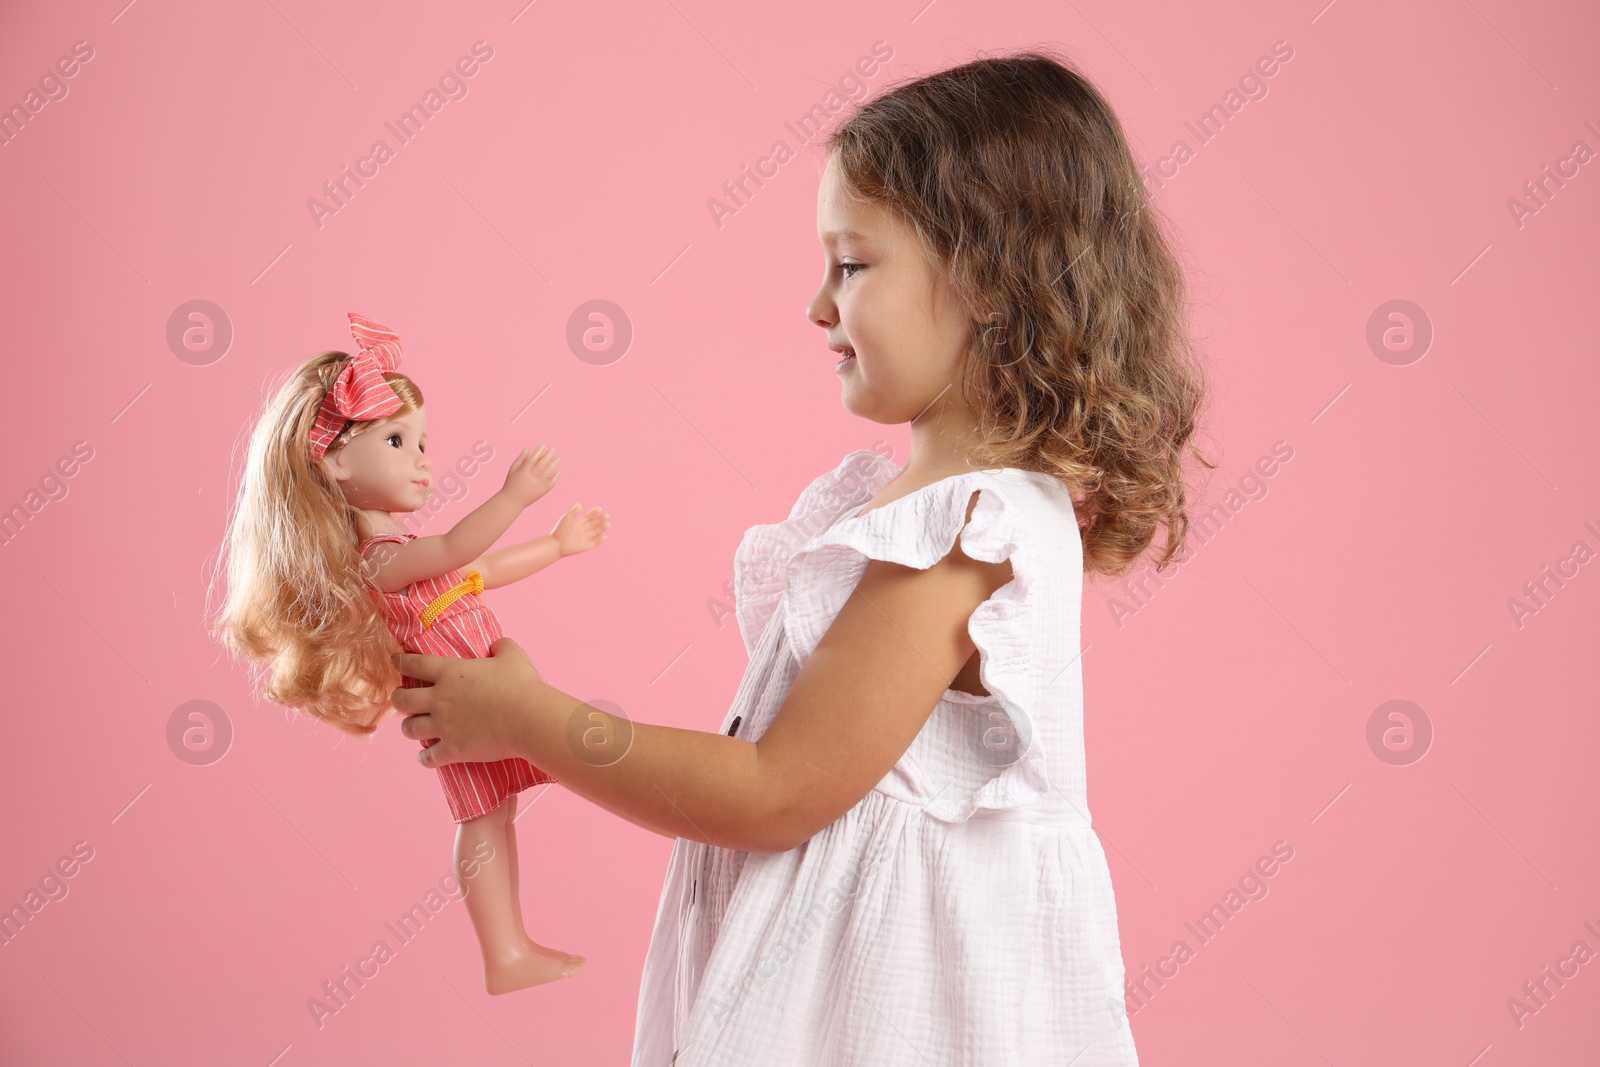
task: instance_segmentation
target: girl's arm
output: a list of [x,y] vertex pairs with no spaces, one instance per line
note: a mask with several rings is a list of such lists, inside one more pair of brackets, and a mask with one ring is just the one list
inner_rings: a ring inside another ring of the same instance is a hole
[[533,453],[522,450],[510,465],[502,488],[443,534],[420,537],[404,544],[381,543],[372,547],[362,565],[377,586],[385,592],[395,592],[420,579],[434,577],[463,566],[483,555],[526,507],[549,491],[560,475],[558,457],[544,445]]
[[966,625],[973,611],[1011,578],[1011,564],[974,561],[961,552],[959,538],[949,555],[926,570],[870,560],[857,587],[804,666],[768,729],[754,742],[717,733],[638,723],[608,715],[547,684],[513,641],[496,642],[494,656],[471,660],[402,653],[395,660],[402,673],[434,684],[393,692],[391,701],[405,716],[401,732],[415,740],[442,739],[418,757],[426,766],[520,754],[556,777],[567,788],[651,831],[746,851],[784,851],[799,845],[857,804],[898,762],[955,676],[976,650]]

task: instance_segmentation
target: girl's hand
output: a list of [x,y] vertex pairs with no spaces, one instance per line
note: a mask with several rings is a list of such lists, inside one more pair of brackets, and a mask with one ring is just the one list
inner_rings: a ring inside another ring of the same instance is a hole
[[550,491],[560,475],[559,458],[548,446],[542,445],[531,454],[524,448],[512,462],[506,476],[503,490],[525,508]]
[[521,755],[516,740],[530,712],[530,698],[544,682],[524,651],[509,638],[501,638],[492,644],[490,657],[462,658],[400,652],[393,657],[396,667],[406,676],[433,684],[427,687],[395,689],[390,702],[404,717],[400,730],[405,736],[421,741],[439,738],[438,743],[418,753],[418,761],[429,768],[464,761],[485,762]]
[[585,515],[576,514],[581,505],[576,504],[560,518],[552,532],[563,556],[571,555],[593,549],[606,539],[605,532],[609,527],[609,516],[597,507]]

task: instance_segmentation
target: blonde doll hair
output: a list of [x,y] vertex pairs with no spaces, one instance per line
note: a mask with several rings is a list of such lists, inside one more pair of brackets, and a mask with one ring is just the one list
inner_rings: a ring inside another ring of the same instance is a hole
[[[358,554],[356,513],[329,472],[309,454],[309,435],[323,399],[351,357],[344,352],[327,352],[303,363],[269,402],[250,435],[247,458],[217,568],[226,575],[225,601],[208,626],[236,658],[263,664],[265,677],[254,680],[267,700],[308,714],[352,735],[371,735],[390,710],[389,696],[402,680],[389,657],[402,648],[389,629]],[[385,371],[385,378],[402,399],[402,408],[380,420],[351,422],[328,448],[329,456],[376,423],[417,410],[423,403],[422,391],[404,374]]]
[[1071,490],[1082,536],[1085,572],[1123,575],[1150,546],[1159,524],[1168,528],[1158,570],[1180,552],[1188,529],[1182,459],[1191,450],[1205,467],[1215,466],[1189,444],[1205,388],[1185,327],[1186,279],[1163,231],[1119,122],[1105,99],[1083,76],[1043,50],[975,61],[891,87],[847,118],[825,141],[825,155],[835,156],[846,188],[908,220],[972,316],[962,394],[978,415],[981,445],[973,450],[977,467],[1014,466],[1053,474]]

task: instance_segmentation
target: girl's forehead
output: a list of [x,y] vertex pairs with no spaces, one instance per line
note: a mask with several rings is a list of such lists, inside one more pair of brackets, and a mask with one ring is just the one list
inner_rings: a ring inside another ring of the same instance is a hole
[[882,202],[862,196],[840,180],[825,180],[819,192],[817,214],[819,239],[826,248],[852,244],[887,248],[898,243],[915,230],[908,222]]
[[842,244],[872,244],[880,241],[890,225],[888,214],[879,206],[869,201],[834,199],[830,201],[819,201],[817,218],[819,238],[824,245],[830,246]]
[[861,232],[874,228],[881,210],[875,202],[860,195],[846,182],[834,163],[829,164],[819,185],[818,200],[819,229],[831,233]]
[[849,241],[862,242],[871,241],[870,236],[857,230],[847,228],[830,230],[822,234],[824,241],[831,243],[841,243]]

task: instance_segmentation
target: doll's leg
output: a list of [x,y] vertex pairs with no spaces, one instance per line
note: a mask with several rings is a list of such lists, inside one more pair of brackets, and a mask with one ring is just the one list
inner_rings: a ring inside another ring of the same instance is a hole
[[582,958],[543,949],[530,942],[518,921],[512,885],[514,860],[506,833],[507,820],[502,809],[458,824],[454,853],[459,870],[477,869],[464,900],[483,954],[486,989],[491,994],[504,993],[573,975],[582,967]]
[[[520,903],[518,850],[516,841],[515,820],[520,794],[512,793],[499,810],[505,815],[505,830],[506,850],[511,872],[511,892],[513,912],[517,929],[523,931],[526,936]],[[562,962],[577,961],[577,970],[581,970],[586,957],[571,955],[560,950],[550,948],[528,938],[535,951]]]
[[519,930],[526,931],[520,906],[519,865],[515,828],[515,819],[519,804],[520,793],[512,793],[501,806],[500,811],[504,816],[504,828],[506,843],[506,853],[510,862],[512,907],[516,925]]

